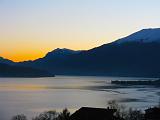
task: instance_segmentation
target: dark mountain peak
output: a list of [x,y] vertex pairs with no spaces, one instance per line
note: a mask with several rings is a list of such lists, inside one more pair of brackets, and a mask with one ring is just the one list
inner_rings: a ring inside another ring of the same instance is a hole
[[140,30],[141,31],[159,31],[160,29],[160,28],[148,28]]
[[150,28],[148,29],[143,29],[128,36],[123,38],[116,41],[116,43],[120,43],[133,42],[148,43],[157,42],[155,43],[160,43],[160,28]]
[[65,48],[60,49],[62,48],[58,48],[52,51],[55,53],[60,53],[65,54],[63,53],[67,54],[65,53],[74,54],[80,52],[78,51],[73,50]]
[[64,48],[60,49],[62,48],[58,48],[48,53],[45,57],[64,57],[70,55],[77,54],[81,52],[82,51],[69,50],[71,49]]

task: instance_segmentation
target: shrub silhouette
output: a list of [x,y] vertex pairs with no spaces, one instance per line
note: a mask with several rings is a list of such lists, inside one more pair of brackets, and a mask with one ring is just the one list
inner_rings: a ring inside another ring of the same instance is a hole
[[130,108],[125,119],[126,120],[144,120],[144,113],[140,110],[134,110],[131,108]]
[[64,109],[62,112],[58,113],[55,111],[50,111],[44,112],[40,114],[34,118],[31,119],[34,120],[69,120],[70,115],[70,111],[69,113],[68,109]]
[[46,111],[48,112],[44,112],[40,114],[41,115],[34,117],[36,118],[32,118],[32,120],[57,120],[58,113],[55,111]]
[[27,120],[27,118],[24,114],[20,114],[20,115],[13,116],[11,120]]

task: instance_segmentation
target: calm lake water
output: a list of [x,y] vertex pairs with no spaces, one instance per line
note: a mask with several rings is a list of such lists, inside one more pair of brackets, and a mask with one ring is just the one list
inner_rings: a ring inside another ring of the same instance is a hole
[[110,82],[112,80],[151,80],[148,78],[129,78],[107,77],[92,77],[86,76],[88,77],[76,76],[57,76],[52,78],[0,78],[0,120],[10,120],[12,116],[18,114],[22,114],[22,113],[26,115],[30,118],[36,115],[41,112],[48,110],[55,110],[59,111],[66,107],[72,112],[73,112],[83,106],[98,107],[106,107],[109,100],[115,100],[122,104],[129,106],[129,107],[140,108],[144,109],[144,108],[152,106],[157,105],[160,97],[160,89],[153,86],[123,86],[111,85]]

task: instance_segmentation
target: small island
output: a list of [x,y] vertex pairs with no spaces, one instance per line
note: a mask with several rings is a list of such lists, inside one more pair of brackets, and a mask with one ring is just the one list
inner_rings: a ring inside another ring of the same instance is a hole
[[160,86],[160,79],[156,80],[130,80],[132,81],[128,80],[129,81],[121,80],[117,80],[111,81],[111,84],[126,85],[153,85]]

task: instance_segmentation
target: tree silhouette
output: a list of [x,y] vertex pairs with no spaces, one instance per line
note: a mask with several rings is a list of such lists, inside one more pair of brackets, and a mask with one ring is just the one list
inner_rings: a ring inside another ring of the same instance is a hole
[[70,113],[66,107],[59,115],[58,118],[58,120],[69,120],[70,116]]

